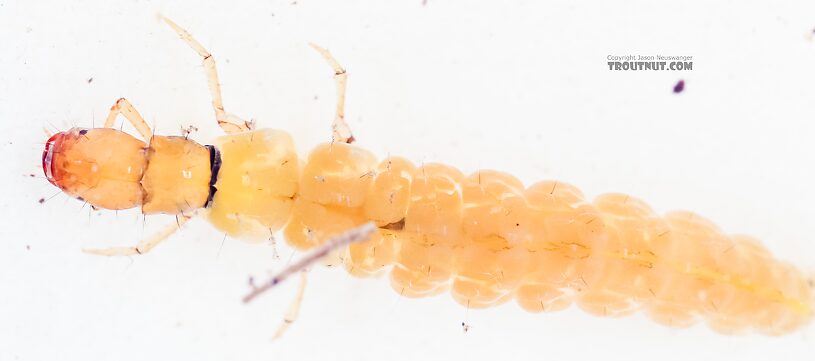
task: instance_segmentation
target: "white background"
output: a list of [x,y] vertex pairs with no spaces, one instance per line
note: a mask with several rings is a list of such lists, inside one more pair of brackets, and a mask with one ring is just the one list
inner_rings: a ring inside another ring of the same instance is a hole
[[[160,11],[191,31],[217,57],[227,111],[293,133],[301,152],[328,138],[335,98],[330,68],[306,45],[309,40],[329,48],[349,70],[348,117],[359,143],[380,155],[403,155],[418,162],[443,161],[468,172],[489,167],[512,172],[528,184],[545,178],[575,183],[591,197],[606,191],[624,191],[648,201],[658,212],[690,208],[716,221],[724,230],[758,236],[777,256],[812,272],[815,268],[814,176],[815,89],[813,85],[815,1],[767,5],[739,2],[672,1],[602,2],[484,1],[414,0],[386,1],[197,1],[184,4],[159,1],[0,1],[0,152],[3,158],[0,185],[0,360],[216,360],[545,359],[678,360],[723,359],[810,359],[815,352],[814,326],[783,337],[717,335],[702,325],[682,330],[664,328],[639,315],[622,319],[601,319],[574,309],[544,316],[525,313],[513,303],[484,311],[466,311],[446,295],[424,300],[400,299],[384,279],[358,280],[337,269],[314,269],[299,322],[278,342],[269,341],[293,294],[297,282],[288,283],[248,306],[239,303],[249,275],[263,276],[280,267],[292,252],[280,245],[282,260],[273,261],[271,247],[227,239],[199,219],[147,256],[118,259],[99,258],[80,253],[81,247],[130,244],[173,220],[165,216],[149,216],[144,223],[138,212],[95,212],[62,195],[41,176],[40,159],[46,128],[100,125],[116,98],[127,96],[160,134],[178,134],[179,125],[195,124],[202,130],[192,136],[205,144],[218,135],[199,58],[154,17]],[[692,72],[616,72],[607,70],[607,55],[693,55]],[[671,93],[679,78],[687,81],[684,93]],[[463,334],[462,320],[473,326]]]

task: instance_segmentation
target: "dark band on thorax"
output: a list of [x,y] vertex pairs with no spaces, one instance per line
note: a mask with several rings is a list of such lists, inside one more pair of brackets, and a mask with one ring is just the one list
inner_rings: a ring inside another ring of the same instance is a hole
[[222,161],[221,160],[221,156],[219,150],[215,146],[211,145],[206,145],[206,147],[209,151],[211,172],[211,176],[209,184],[209,191],[207,200],[205,206],[206,208],[210,207],[214,196],[218,189],[215,186],[218,176]]

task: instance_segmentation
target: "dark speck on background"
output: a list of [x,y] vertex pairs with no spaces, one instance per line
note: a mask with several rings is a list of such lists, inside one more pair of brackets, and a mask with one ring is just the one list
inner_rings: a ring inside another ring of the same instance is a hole
[[673,92],[679,94],[677,93],[681,93],[684,90],[685,84],[684,80],[679,80],[675,85],[673,88]]
[[40,198],[38,201],[38,203],[42,204],[46,201],[45,200],[44,198]]
[[93,81],[93,77],[90,77],[87,81],[88,85],[89,84]]

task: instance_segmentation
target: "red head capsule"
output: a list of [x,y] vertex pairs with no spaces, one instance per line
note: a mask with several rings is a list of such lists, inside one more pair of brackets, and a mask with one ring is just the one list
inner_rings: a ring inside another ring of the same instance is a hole
[[143,198],[143,189],[140,182],[146,165],[145,150],[145,143],[121,131],[107,128],[91,129],[74,128],[54,135],[47,141],[42,158],[44,174],[50,182],[71,196],[84,199],[93,206],[109,209],[125,209],[141,205]]

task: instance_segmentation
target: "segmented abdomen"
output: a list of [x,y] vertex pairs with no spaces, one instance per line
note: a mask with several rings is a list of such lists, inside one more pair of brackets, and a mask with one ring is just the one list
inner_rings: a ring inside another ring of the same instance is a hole
[[402,158],[391,157],[378,162],[371,153],[349,144],[320,144],[309,156],[299,173],[299,188],[294,195],[284,232],[287,241],[297,248],[308,249],[332,236],[371,220],[381,228],[368,242],[351,245],[344,253],[344,262],[351,275],[367,276],[389,271],[393,290],[407,297],[422,297],[449,291],[456,301],[471,308],[489,307],[514,299],[523,309],[533,312],[562,310],[573,303],[588,313],[615,317],[643,309],[656,322],[677,327],[688,326],[703,318],[716,331],[731,333],[753,328],[768,334],[786,333],[807,322],[812,316],[812,294],[806,278],[796,268],[774,259],[757,241],[745,236],[725,235],[707,219],[689,212],[671,212],[660,218],[644,202],[624,194],[605,194],[589,203],[578,189],[566,183],[545,180],[527,187],[511,175],[494,171],[479,171],[467,176],[452,167],[440,164],[427,164],[417,167]]

